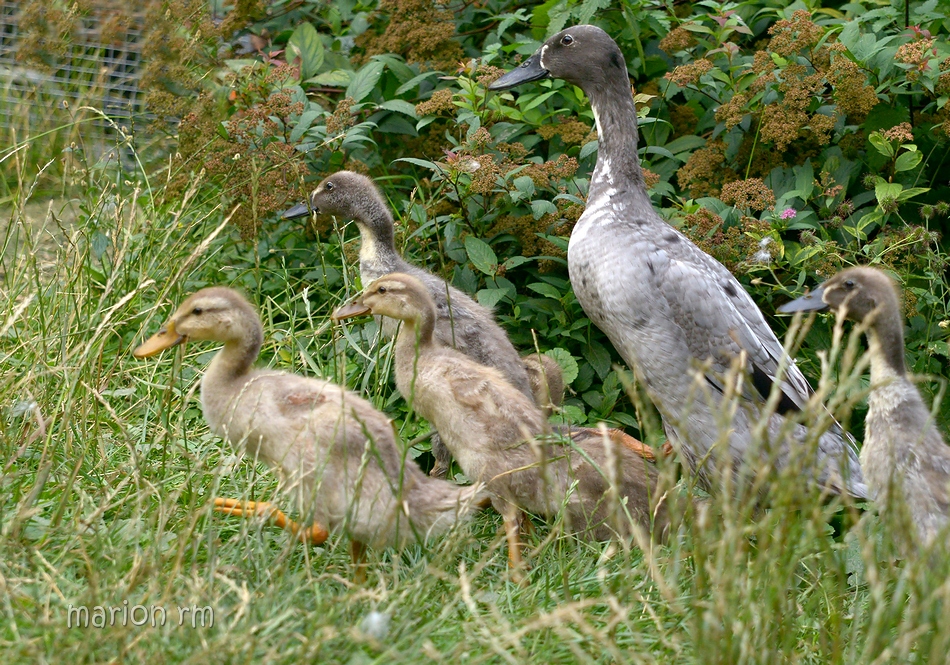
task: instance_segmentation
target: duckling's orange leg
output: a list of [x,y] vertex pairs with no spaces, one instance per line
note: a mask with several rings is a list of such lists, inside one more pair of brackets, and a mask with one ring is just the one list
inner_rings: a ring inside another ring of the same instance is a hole
[[267,502],[244,501],[234,499],[214,498],[215,511],[230,515],[249,517],[259,516],[266,518],[279,527],[289,531],[304,542],[314,545],[321,545],[328,539],[328,532],[322,525],[315,523],[307,527],[296,522],[287,517],[283,512]]
[[645,459],[651,461],[655,461],[656,457],[655,453],[651,447],[641,442],[635,438],[619,430],[610,430],[610,436],[615,443],[619,443]]
[[662,445],[662,450],[664,457],[669,457],[675,454],[675,450],[669,440]]
[[362,585],[366,582],[366,545],[360,541],[351,538],[350,544],[351,554],[351,558],[354,568],[353,579],[354,583]]

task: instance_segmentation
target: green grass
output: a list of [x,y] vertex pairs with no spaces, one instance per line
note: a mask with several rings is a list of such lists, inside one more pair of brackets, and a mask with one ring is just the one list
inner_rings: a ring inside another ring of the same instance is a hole
[[[77,196],[80,214],[57,235],[41,234],[23,218],[27,186],[11,207],[3,236],[0,290],[0,465],[0,661],[5,662],[81,662],[604,663],[608,662],[761,663],[943,662],[950,648],[950,605],[946,557],[900,561],[875,515],[814,495],[793,468],[776,479],[769,509],[722,495],[690,508],[681,501],[682,518],[670,543],[647,552],[619,543],[585,543],[542,523],[528,540],[531,569],[526,587],[509,582],[499,516],[487,511],[451,536],[401,551],[371,551],[368,582],[352,585],[347,543],[335,536],[322,548],[305,548],[272,527],[212,513],[212,497],[231,496],[280,501],[275,475],[242,459],[210,432],[201,417],[196,384],[214,349],[195,345],[146,363],[132,359],[129,351],[190,292],[214,282],[240,286],[260,305],[267,335],[261,363],[347,382],[393,415],[407,440],[419,429],[392,394],[386,350],[371,351],[372,364],[360,359],[353,346],[370,349],[367,329],[351,328],[348,339],[325,322],[328,312],[353,290],[353,266],[344,266],[338,237],[308,240],[290,226],[278,227],[257,247],[241,244],[216,200],[199,194],[165,203],[155,177],[150,197],[133,174],[103,171]],[[67,628],[69,606],[119,607],[117,626]],[[168,623],[159,627],[123,625],[121,611],[126,605],[165,608]],[[214,626],[178,625],[178,607],[211,607]],[[360,628],[374,610],[390,617],[389,634],[376,640]],[[681,479],[671,495],[689,496],[689,483]]]

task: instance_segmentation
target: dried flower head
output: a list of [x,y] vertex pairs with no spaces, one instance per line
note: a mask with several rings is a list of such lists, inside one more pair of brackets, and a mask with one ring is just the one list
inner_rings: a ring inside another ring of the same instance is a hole
[[749,209],[761,211],[775,204],[775,196],[771,189],[767,187],[759,177],[727,183],[722,188],[721,199],[726,203],[742,209]]
[[682,87],[697,83],[702,76],[713,69],[713,63],[705,58],[687,64],[676,67],[672,72],[669,72],[663,77]]

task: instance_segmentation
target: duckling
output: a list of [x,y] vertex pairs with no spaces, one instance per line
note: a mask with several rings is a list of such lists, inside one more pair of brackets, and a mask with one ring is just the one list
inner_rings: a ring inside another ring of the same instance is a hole
[[657,473],[640,454],[607,433],[592,435],[592,430],[582,430],[566,444],[553,440],[546,418],[534,402],[508,383],[497,369],[479,364],[456,350],[439,344],[435,339],[436,307],[425,285],[413,275],[391,273],[370,285],[359,300],[333,315],[338,319],[365,313],[392,317],[403,322],[395,344],[396,385],[413,408],[440,432],[445,443],[469,479],[484,481],[493,496],[492,504],[504,518],[511,564],[517,572],[521,563],[518,539],[520,512],[527,511],[550,519],[564,509],[565,525],[584,536],[597,539],[630,535],[633,523],[662,537],[667,525],[666,507],[662,500],[651,510],[651,496],[656,493]]
[[[533,396],[532,385],[524,364],[502,328],[497,324],[490,310],[478,304],[469,296],[439,277],[405,261],[395,248],[393,216],[385,200],[373,181],[364,175],[348,171],[340,171],[324,179],[311,194],[309,204],[301,204],[284,212],[283,217],[290,218],[308,214],[310,210],[355,221],[360,232],[360,275],[364,287],[381,276],[395,272],[414,275],[426,286],[436,305],[437,313],[435,336],[441,344],[453,347],[481,364],[497,368],[513,386],[529,397]],[[431,443],[436,462],[430,474],[436,477],[444,477],[450,468],[451,456],[435,434]],[[393,337],[396,332],[396,321],[384,318],[380,325],[384,336]]]
[[885,510],[895,505],[892,500],[896,498],[903,503],[922,544],[930,545],[950,519],[950,452],[936,426],[934,420],[906,370],[899,289],[883,271],[868,267],[854,267],[840,272],[810,293],[779,308],[784,313],[832,308],[849,319],[865,324],[870,351],[871,383],[865,427],[865,441],[860,453],[860,463],[872,498]]
[[[412,461],[406,461],[398,449],[390,422],[367,401],[333,383],[269,369],[252,369],[264,339],[259,315],[240,293],[224,286],[202,289],[187,298],[163,327],[132,353],[137,358],[146,358],[191,339],[224,343],[201,379],[201,400],[204,416],[212,431],[255,460],[260,460],[277,469],[301,511],[312,516],[317,543],[326,539],[327,529],[341,527],[350,538],[354,563],[361,561],[365,547],[400,546],[413,539],[444,533],[458,522],[467,520],[487,495],[481,486],[461,487],[442,480],[428,478]],[[251,514],[272,511],[266,506],[219,499],[218,510],[234,514]]]
[[565,386],[563,379],[563,372],[558,364],[553,358],[542,353],[534,353],[522,357],[522,361],[527,371],[533,398],[546,417],[550,416],[556,408],[562,404],[564,398]]

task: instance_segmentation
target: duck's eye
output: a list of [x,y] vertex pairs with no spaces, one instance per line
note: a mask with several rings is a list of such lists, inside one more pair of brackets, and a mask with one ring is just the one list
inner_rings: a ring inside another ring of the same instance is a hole
[[195,307],[192,312],[193,315],[198,315],[202,314],[203,310],[201,307]]
[[386,293],[387,291],[386,287],[382,286],[380,286],[379,288],[378,286],[377,292],[381,294]]
[[846,280],[844,284],[845,288],[849,290],[853,289],[855,285],[853,280],[848,279],[850,280]]
[[329,182],[325,183],[324,188],[327,191],[331,191],[335,188],[332,182]]
[[571,35],[567,34],[569,35],[564,35],[560,41],[561,45],[568,46],[574,43],[574,39]]

